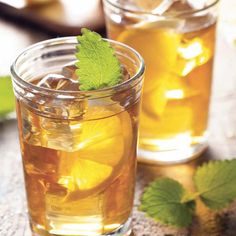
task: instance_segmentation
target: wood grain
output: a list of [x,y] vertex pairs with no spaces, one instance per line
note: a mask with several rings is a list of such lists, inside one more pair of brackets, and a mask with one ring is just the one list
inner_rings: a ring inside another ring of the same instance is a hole
[[[197,166],[203,162],[210,159],[217,159],[232,158],[236,156],[236,92],[236,68],[235,64],[236,58],[236,48],[230,43],[226,41],[227,37],[224,36],[223,23],[219,25],[215,70],[209,127],[209,148],[200,158],[187,164],[168,166],[154,166],[139,164],[138,169],[136,193],[133,217],[133,235],[138,236],[236,236],[236,203],[223,211],[214,213],[208,211],[200,204],[198,204],[197,214],[191,227],[178,230],[170,227],[166,227],[144,216],[144,214],[138,211],[139,199],[144,187],[151,181],[159,176],[168,176],[177,179],[191,189],[192,185],[191,178]],[[0,236],[30,236],[31,234],[27,217],[22,167],[18,139],[16,120],[9,120],[0,124]],[[36,32],[31,29],[23,27],[15,26],[11,23],[5,22],[0,17],[0,30],[1,34],[0,41],[1,48],[1,53],[5,58],[0,57],[0,74],[7,72],[1,68],[8,68],[10,59],[16,55],[20,49],[34,42],[50,37],[51,36],[42,33]],[[18,39],[18,45],[14,44],[15,38],[11,35],[17,35]]]

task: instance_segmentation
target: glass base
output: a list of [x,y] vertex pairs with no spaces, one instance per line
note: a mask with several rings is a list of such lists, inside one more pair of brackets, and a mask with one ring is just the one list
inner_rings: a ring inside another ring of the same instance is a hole
[[158,151],[139,148],[138,153],[138,161],[145,163],[152,164],[159,164],[163,165],[174,164],[184,163],[194,159],[198,157],[206,150],[208,146],[207,142],[203,142],[194,145],[182,147],[178,149],[164,150],[158,150]]
[[97,236],[127,236],[131,235],[132,231],[131,224],[132,224],[132,220],[130,217],[126,222],[126,223],[119,227],[117,230],[110,233],[103,234],[99,234],[95,232],[89,232],[89,229],[86,229],[87,233],[85,233],[75,232],[75,230],[72,234],[71,232],[68,234],[64,232],[59,233],[59,231],[57,234],[53,234],[44,229],[44,227],[42,226],[31,222],[31,226],[33,233],[32,231],[32,236],[74,236],[86,236],[90,235]]

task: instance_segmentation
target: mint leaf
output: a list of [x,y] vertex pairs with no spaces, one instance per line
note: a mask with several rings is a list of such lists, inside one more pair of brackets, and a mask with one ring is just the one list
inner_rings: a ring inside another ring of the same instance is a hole
[[185,201],[182,200],[187,198],[184,196],[187,194],[189,199],[189,195],[180,183],[174,180],[168,178],[164,178],[155,181],[149,185],[142,196],[140,209],[145,212],[151,217],[158,221],[162,222],[162,223],[178,227],[184,227],[189,225],[192,221],[192,217],[194,213],[195,207],[195,200]]
[[198,168],[194,176],[194,180],[195,186],[198,192],[201,199],[205,205],[212,209],[217,210],[223,208],[233,201],[236,197],[236,160],[226,160],[224,161],[211,161]]
[[102,39],[100,35],[87,29],[83,28],[81,31],[83,36],[78,36],[77,39],[79,43],[77,47],[77,51],[76,56],[79,61],[75,64],[78,68],[76,71],[80,84],[80,90],[90,90],[99,89],[116,85],[121,81],[121,66],[118,60],[115,55],[115,50],[111,47],[110,43]]
[[3,117],[7,115],[9,113],[13,111],[14,111],[15,105],[15,101],[12,86],[11,80],[10,76],[2,76],[4,77],[0,77],[0,116]]

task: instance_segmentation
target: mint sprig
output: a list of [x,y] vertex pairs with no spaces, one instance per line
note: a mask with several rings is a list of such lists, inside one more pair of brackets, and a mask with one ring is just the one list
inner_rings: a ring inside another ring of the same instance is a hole
[[0,117],[4,117],[9,113],[13,111],[14,111],[15,107],[15,101],[13,92],[11,79],[10,76],[1,76],[0,79]]
[[197,169],[193,179],[196,191],[192,193],[188,192],[179,182],[168,178],[161,178],[151,183],[145,190],[142,196],[140,210],[144,211],[149,216],[162,223],[173,226],[180,227],[184,227],[191,224],[193,215],[195,214],[195,209],[196,199],[199,197],[206,206],[212,210],[221,210],[229,204],[233,202],[236,197],[236,159],[232,160],[216,161],[210,161]]
[[109,42],[104,40],[98,33],[89,30],[85,28],[81,29],[82,35],[77,37],[78,43],[76,56],[79,61],[75,64],[78,68],[76,71],[79,81],[81,90],[93,90],[113,86],[119,83],[121,80],[122,73],[121,72],[121,66],[119,61],[115,55],[115,50],[111,46]]

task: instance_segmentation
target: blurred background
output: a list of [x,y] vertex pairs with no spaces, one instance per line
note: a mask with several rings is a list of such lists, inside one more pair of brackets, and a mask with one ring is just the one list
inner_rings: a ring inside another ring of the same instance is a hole
[[5,54],[5,57],[0,59],[0,75],[9,73],[9,66],[13,59],[21,49],[31,44],[48,38],[72,35],[79,35],[81,27],[87,27],[104,34],[105,28],[102,8],[102,4],[100,0],[52,0],[0,0],[0,50],[2,55]]
[[[101,0],[15,0],[0,0],[0,51],[1,55],[0,60],[0,76],[8,76],[10,72],[9,68],[11,64],[20,51],[31,44],[45,39],[63,36],[74,35],[79,35],[81,27],[86,27],[96,31],[106,37],[104,17]],[[218,41],[223,39],[223,43],[218,43],[216,61],[220,60],[220,68],[215,67],[215,79],[220,78],[224,75],[224,71],[233,69],[231,65],[236,49],[236,1],[232,0],[222,0],[220,6],[220,15],[218,27]],[[227,51],[227,63],[219,58],[221,50]],[[230,94],[234,85],[234,81],[229,80],[224,91],[230,90]],[[212,90],[214,94],[220,95],[222,92],[221,86],[217,86],[216,90]],[[219,79],[218,83],[222,83],[222,79]],[[0,86],[0,94],[2,92]],[[0,104],[4,102],[0,100]]]

